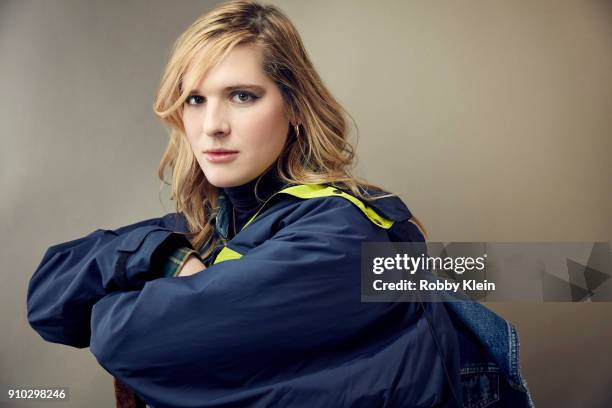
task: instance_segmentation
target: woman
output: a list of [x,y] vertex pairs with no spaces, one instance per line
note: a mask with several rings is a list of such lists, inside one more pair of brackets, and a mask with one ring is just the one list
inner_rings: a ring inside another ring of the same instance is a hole
[[172,170],[172,198],[176,200],[177,212],[113,230],[97,230],[83,238],[50,247],[32,278],[28,289],[28,319],[33,328],[48,341],[89,348],[100,364],[152,407],[385,406],[392,407],[531,406],[529,395],[518,370],[513,327],[477,303],[449,306],[442,303],[361,303],[360,298],[360,245],[368,241],[424,241],[424,230],[399,198],[351,175],[352,153],[342,109],[320,80],[293,25],[279,9],[246,0],[225,4],[198,19],[176,42],[158,92],[154,110],[171,130],[170,141],[159,168],[161,180],[166,166]]

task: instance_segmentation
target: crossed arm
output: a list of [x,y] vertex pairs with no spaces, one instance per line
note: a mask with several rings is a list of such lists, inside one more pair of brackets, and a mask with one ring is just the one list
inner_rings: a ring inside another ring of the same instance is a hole
[[32,279],[28,292],[28,320],[45,340],[81,347],[87,346],[105,369],[128,385],[151,404],[196,406],[204,400],[221,402],[238,392],[262,393],[288,369],[296,375],[313,368],[300,365],[305,356],[341,345],[358,337],[389,312],[393,304],[360,302],[360,247],[362,240],[381,241],[386,239],[383,231],[374,226],[348,201],[337,198],[312,201],[310,211],[240,258],[211,265],[206,271],[196,258],[187,261],[178,277],[159,277],[153,265],[159,248],[189,246],[185,237],[168,229],[157,218],[118,232],[99,230],[82,239],[50,248]]

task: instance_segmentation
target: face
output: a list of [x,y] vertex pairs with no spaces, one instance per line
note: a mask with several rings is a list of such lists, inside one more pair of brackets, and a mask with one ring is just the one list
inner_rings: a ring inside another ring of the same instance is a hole
[[[265,171],[279,157],[288,136],[289,122],[285,112],[283,98],[276,84],[266,76],[262,67],[261,52],[255,45],[238,45],[219,63],[210,70],[191,92],[183,105],[183,125],[194,155],[209,182],[218,187],[233,187],[249,182]],[[190,77],[190,69],[186,72],[187,84]]]

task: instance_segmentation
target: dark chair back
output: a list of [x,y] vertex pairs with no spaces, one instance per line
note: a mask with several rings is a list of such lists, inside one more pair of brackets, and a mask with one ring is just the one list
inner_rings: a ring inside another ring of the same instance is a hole
[[116,406],[118,408],[146,408],[146,404],[126,385],[116,378],[114,378],[114,383]]

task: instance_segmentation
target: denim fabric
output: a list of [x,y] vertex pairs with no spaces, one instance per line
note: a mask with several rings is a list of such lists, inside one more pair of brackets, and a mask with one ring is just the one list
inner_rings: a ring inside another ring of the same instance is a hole
[[463,402],[465,408],[502,407],[535,407],[525,381],[521,376],[519,362],[519,345],[516,331],[512,324],[503,319],[479,303],[471,301],[446,302],[447,307],[455,317],[453,321],[457,328],[461,352],[460,357],[461,376],[462,380]]

